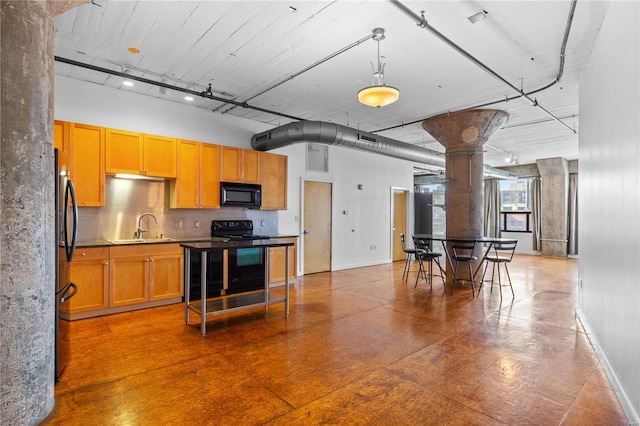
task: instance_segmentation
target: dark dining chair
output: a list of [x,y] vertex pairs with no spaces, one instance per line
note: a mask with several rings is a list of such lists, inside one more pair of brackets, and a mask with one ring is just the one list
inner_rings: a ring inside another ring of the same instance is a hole
[[495,270],[497,264],[498,274],[498,280],[497,284],[500,290],[500,298],[502,301],[502,286],[500,269],[500,265],[503,264],[504,266],[512,293],[512,299],[515,299],[515,295],[509,273],[507,264],[511,262],[517,245],[517,240],[504,240],[494,242],[484,257],[485,265],[480,285],[478,291],[479,294],[483,284],[485,276],[489,263],[492,263],[491,288],[491,294],[495,280]]
[[[454,262],[454,276],[452,282],[451,295],[453,295],[456,283],[460,283],[466,281],[471,281],[472,297],[475,297],[475,285],[472,267],[473,263],[478,259],[475,254],[477,243],[477,241],[472,239],[453,239],[451,242],[451,257]],[[461,263],[465,263],[468,265],[469,279],[459,277],[459,267]]]
[[407,248],[406,246],[405,237],[403,233],[400,234],[401,245],[402,249],[405,254],[405,263],[402,277],[406,280],[408,277],[410,267],[412,260],[416,258],[416,248]]
[[[439,259],[442,255],[441,253],[433,252],[430,248],[430,239],[413,237],[414,246],[416,250],[416,257],[419,263],[419,269],[414,288],[417,287],[418,281],[421,275],[425,280],[432,291],[433,277],[438,276],[442,279],[443,285],[446,289],[446,282]],[[438,274],[434,274],[433,268],[434,261],[438,268]],[[425,268],[424,263],[428,262],[428,273]]]

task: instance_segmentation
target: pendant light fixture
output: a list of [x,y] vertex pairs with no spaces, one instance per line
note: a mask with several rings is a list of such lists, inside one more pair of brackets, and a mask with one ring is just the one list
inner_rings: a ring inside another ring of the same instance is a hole
[[[399,99],[400,93],[398,89],[384,84],[384,68],[385,64],[381,64],[379,42],[385,38],[384,29],[380,28],[375,28],[372,37],[378,44],[377,69],[373,69],[372,85],[364,88],[358,92],[358,100],[365,105],[378,108],[394,103]],[[372,68],[374,67],[372,62]]]

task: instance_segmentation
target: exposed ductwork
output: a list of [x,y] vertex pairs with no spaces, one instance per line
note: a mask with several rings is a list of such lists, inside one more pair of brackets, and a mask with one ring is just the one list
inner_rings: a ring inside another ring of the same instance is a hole
[[[445,165],[444,154],[422,147],[333,123],[317,121],[299,121],[283,125],[265,132],[256,134],[252,137],[251,144],[254,149],[260,151],[267,151],[299,143],[317,143],[338,146],[380,154],[400,159],[429,165],[444,169]],[[486,165],[484,165],[484,176],[509,179],[515,177],[512,173]]]

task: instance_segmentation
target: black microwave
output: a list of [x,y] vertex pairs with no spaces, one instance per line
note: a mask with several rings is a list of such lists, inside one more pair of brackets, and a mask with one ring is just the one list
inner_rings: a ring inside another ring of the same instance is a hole
[[261,185],[253,184],[234,183],[226,182],[221,182],[221,206],[243,207],[254,208],[261,206]]

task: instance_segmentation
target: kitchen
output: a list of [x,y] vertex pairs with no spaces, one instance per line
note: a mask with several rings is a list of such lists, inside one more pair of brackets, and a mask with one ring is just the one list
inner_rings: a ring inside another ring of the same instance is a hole
[[[377,229],[388,220],[387,212],[376,213],[357,202],[366,200],[369,205],[386,205],[389,197],[388,191],[377,191],[378,186],[392,184],[400,187],[411,188],[412,167],[405,162],[386,159],[381,160],[378,156],[352,152],[348,150],[333,150],[332,165],[329,174],[304,172],[304,146],[284,148],[278,152],[289,157],[289,173],[292,184],[288,187],[290,209],[277,215],[277,219],[266,218],[266,227],[277,222],[278,232],[299,234],[300,230],[299,185],[297,181],[301,176],[340,183],[336,199],[336,211],[350,213],[336,216],[336,234],[350,237],[344,239],[344,244],[334,244],[334,260],[336,269],[376,262],[385,262],[389,257],[387,233],[358,233],[359,229]],[[217,115],[206,112],[197,112],[194,107],[165,104],[158,100],[142,99],[115,91],[102,91],[90,84],[72,84],[68,79],[56,77],[55,119],[154,134],[167,135],[193,140],[233,145],[249,149],[250,136],[271,126],[227,116],[223,120]],[[200,218],[201,225],[208,218],[187,212],[183,224],[195,223],[194,218]],[[359,170],[357,175],[350,171],[352,164],[367,164]],[[128,223],[135,225],[135,213],[130,211]],[[100,213],[93,208],[86,209],[94,212],[93,218],[99,221]],[[146,205],[137,212],[148,211],[150,206]],[[370,246],[378,246],[378,251],[371,252]],[[358,185],[364,185],[364,190],[358,190]],[[196,122],[200,130],[193,130]],[[92,99],[97,94],[106,96]],[[60,99],[63,93],[69,99]],[[165,223],[174,221],[172,216]],[[6,152],[3,145],[3,161]],[[188,228],[185,232],[194,232]],[[387,253],[380,253],[380,248]]]

